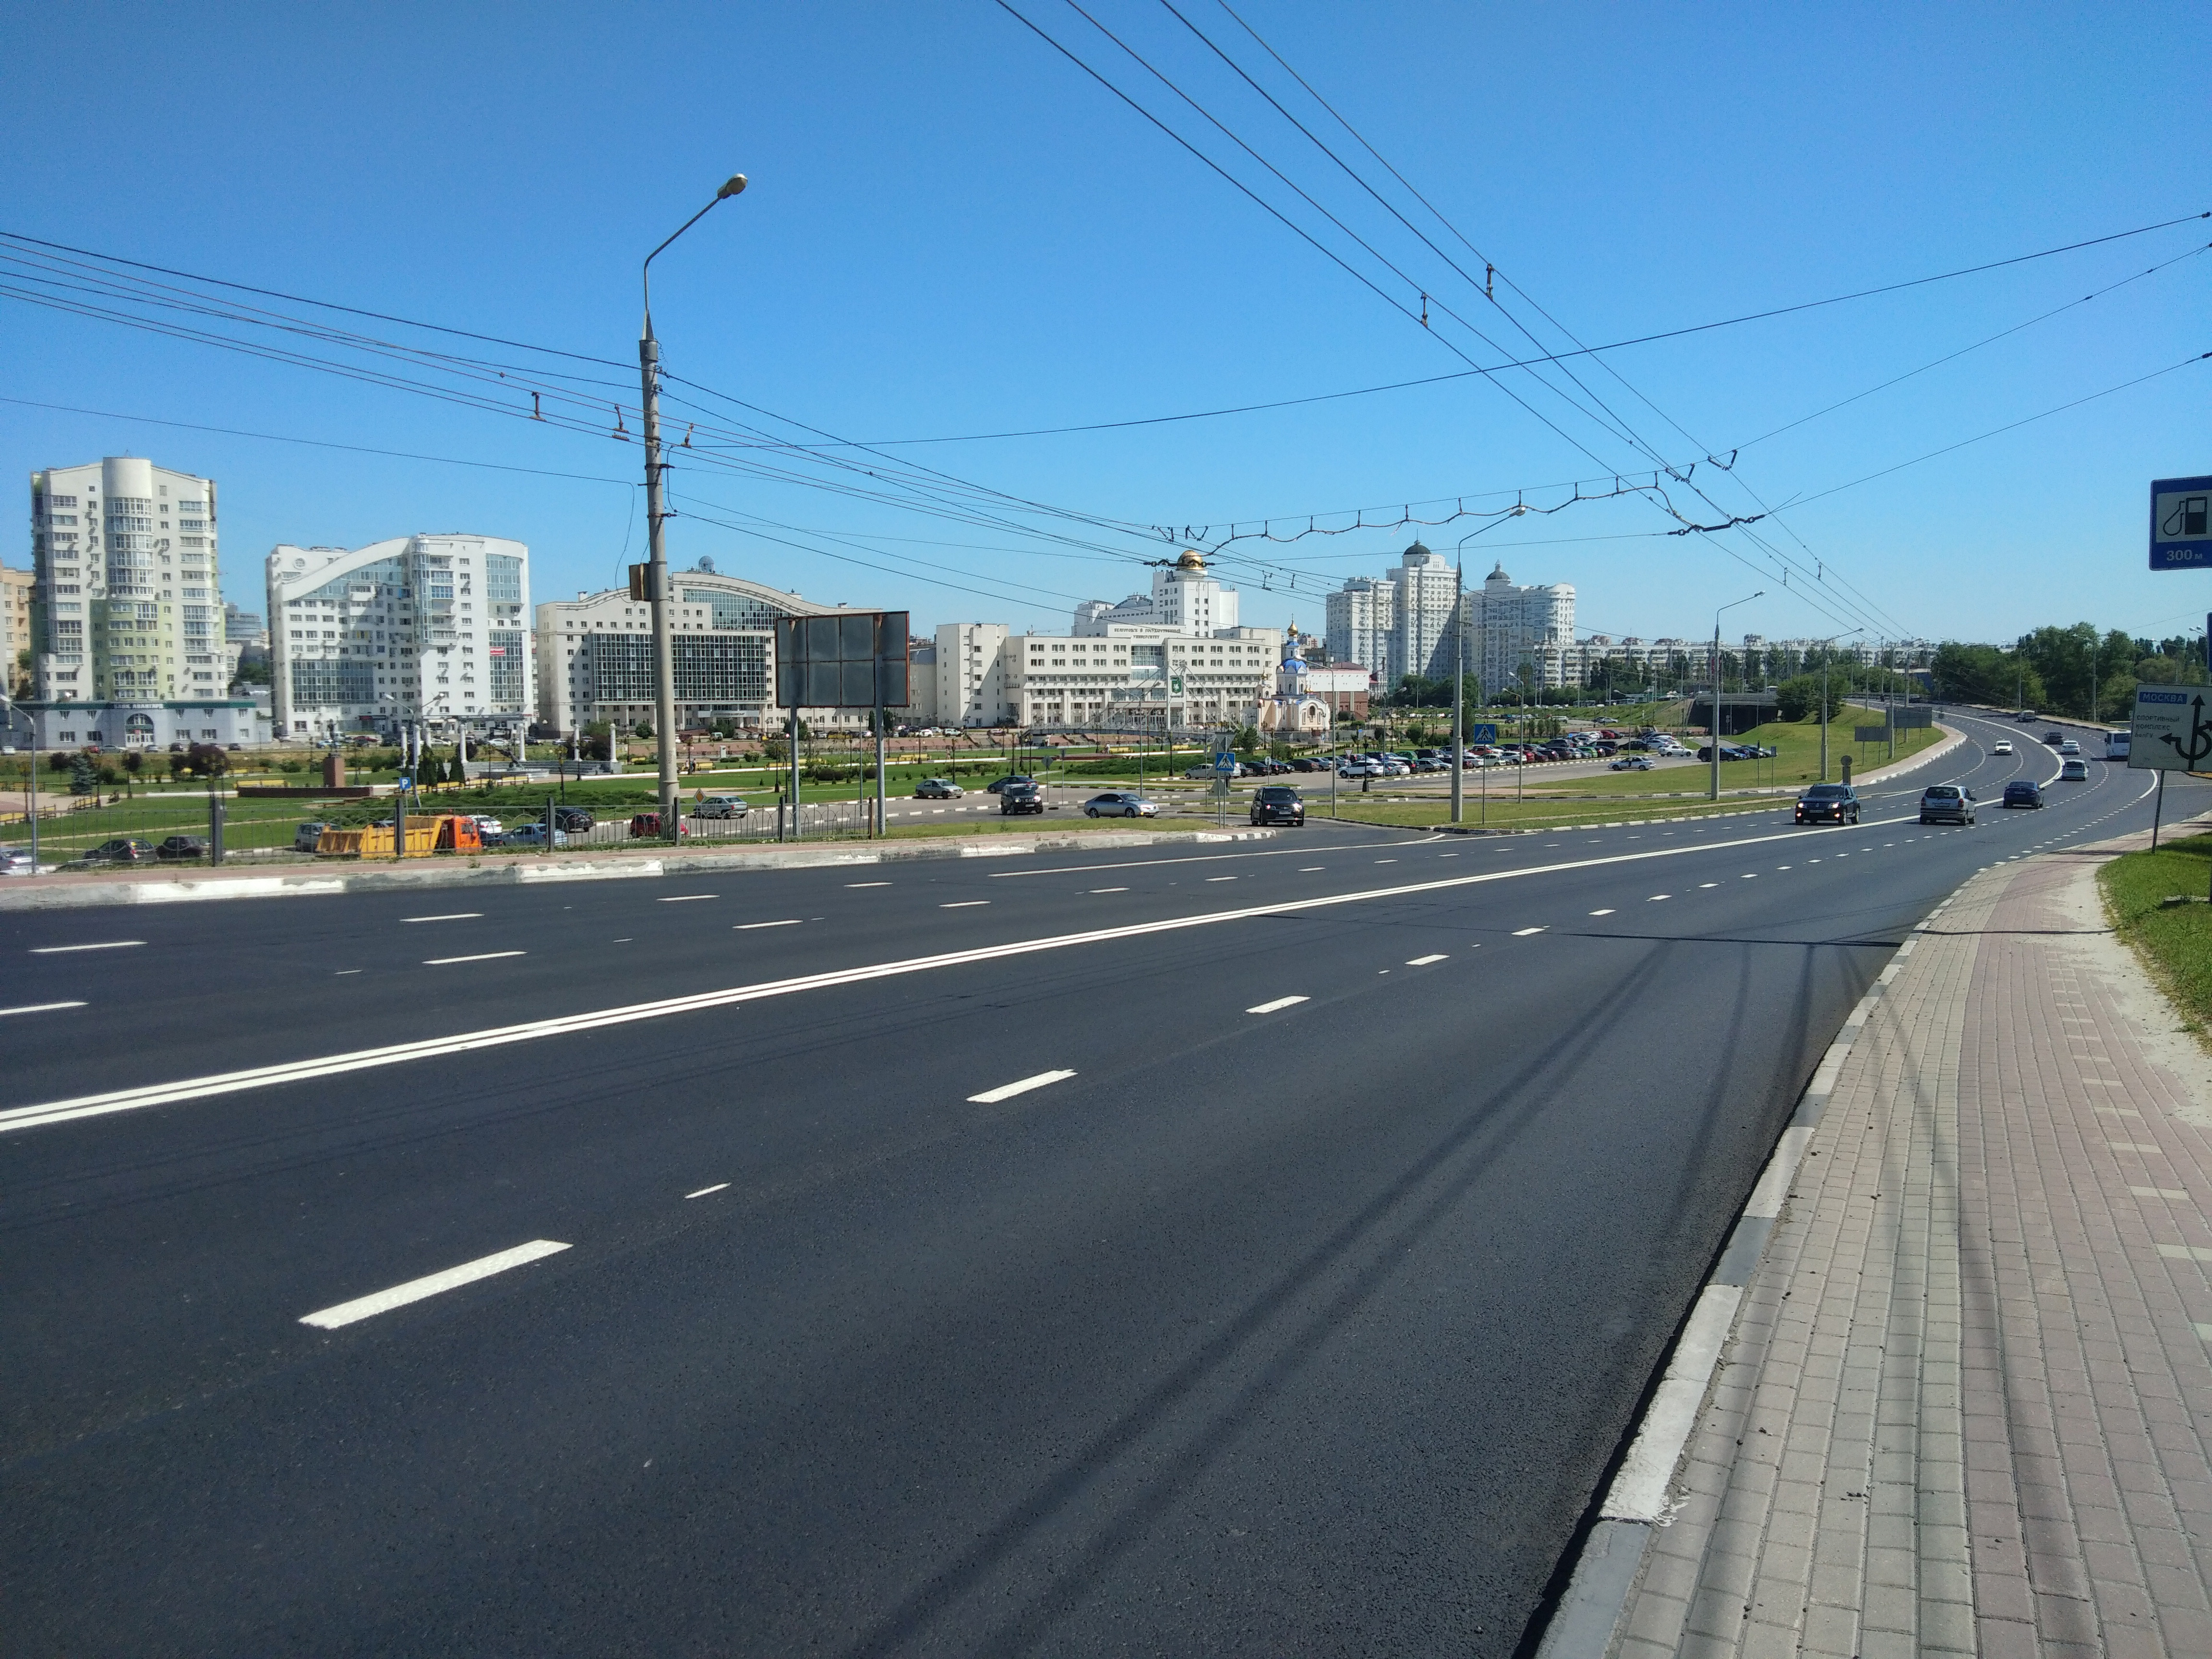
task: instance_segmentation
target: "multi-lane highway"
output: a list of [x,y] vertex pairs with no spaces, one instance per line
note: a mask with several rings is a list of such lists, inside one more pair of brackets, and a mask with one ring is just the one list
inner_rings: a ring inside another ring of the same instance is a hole
[[[1799,830],[1787,812],[1489,838],[1316,824],[1264,843],[486,890],[5,915],[0,934],[0,1623],[11,1654],[1510,1652],[1523,1642],[1668,1343],[1820,1053],[1907,928],[1978,866],[2144,825],[2148,777],[2098,762],[2038,812],[1996,806],[2004,781],[2058,772],[2037,730],[1967,720],[1968,744],[1871,793],[1860,826]],[[1975,829],[1921,829],[1911,808],[1923,783],[1958,778],[1984,799]],[[2199,786],[2174,785],[2169,820],[2212,804]]]

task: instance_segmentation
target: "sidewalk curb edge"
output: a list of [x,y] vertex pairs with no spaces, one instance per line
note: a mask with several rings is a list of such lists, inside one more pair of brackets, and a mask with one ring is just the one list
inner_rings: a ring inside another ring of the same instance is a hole
[[1902,963],[1978,871],[1928,911],[1856,1004],[1814,1071],[1669,1351],[1661,1381],[1648,1401],[1574,1565],[1573,1572],[1536,1649],[1536,1659],[1610,1659],[1656,1532],[1669,1522],[1668,1493],[1704,1409],[1744,1295],[1759,1264],[1795,1175],[1835,1087],[1842,1066]]

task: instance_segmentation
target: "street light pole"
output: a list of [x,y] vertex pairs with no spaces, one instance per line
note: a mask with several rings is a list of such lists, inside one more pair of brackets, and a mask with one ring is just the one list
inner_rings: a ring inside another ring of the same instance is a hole
[[1836,641],[1863,630],[1858,627],[1820,641],[1822,651],[1820,669],[1821,684],[1821,720],[1820,781],[1826,782],[1829,772],[1829,698],[1830,653]]
[[746,176],[737,173],[723,184],[714,198],[649,254],[642,264],[643,319],[640,347],[648,533],[648,599],[655,658],[655,726],[658,756],[659,822],[663,839],[676,840],[681,830],[677,818],[676,744],[672,639],[669,623],[669,581],[663,532],[666,511],[659,413],[659,352],[650,315],[649,268],[653,259],[721,201],[741,192],[746,186]]
[[1721,698],[1721,646],[1720,617],[1725,611],[1763,596],[1763,590],[1744,599],[1717,608],[1711,659],[1711,714],[1709,743],[1711,766],[1710,798],[1717,802],[1720,795],[1722,704]]
[[1463,823],[1464,792],[1465,733],[1464,711],[1465,641],[1463,553],[1455,548],[1454,627],[1455,647],[1452,696],[1453,708],[1452,775],[1450,795],[1450,820],[1455,825]]

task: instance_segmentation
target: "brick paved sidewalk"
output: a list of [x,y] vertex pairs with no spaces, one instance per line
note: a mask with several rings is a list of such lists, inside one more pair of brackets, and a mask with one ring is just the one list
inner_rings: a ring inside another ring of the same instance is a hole
[[1977,876],[1920,934],[1848,1053],[1741,1310],[1674,1485],[1671,1523],[1656,1530],[1615,1643],[1620,1655],[2212,1654],[2212,1066],[2105,924],[2094,878],[2100,855],[2073,853],[2002,865]]

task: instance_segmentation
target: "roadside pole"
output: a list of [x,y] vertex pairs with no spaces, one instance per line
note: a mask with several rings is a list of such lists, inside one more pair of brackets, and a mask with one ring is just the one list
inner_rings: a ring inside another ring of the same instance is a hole
[[2166,774],[2164,768],[2157,771],[2154,799],[2154,824],[2150,846],[2152,851],[2158,848],[2160,819],[2162,815],[2163,783]]
[[791,840],[797,841],[801,838],[799,729],[800,723],[798,708],[794,702],[788,714],[789,774],[791,811]]
[[874,713],[875,728],[876,794],[873,835],[880,838],[885,834],[886,794],[884,775],[886,751],[884,731],[884,714],[879,690],[878,702]]
[[1455,564],[1455,596],[1454,617],[1455,644],[1453,698],[1452,780],[1450,795],[1450,822],[1455,825],[1463,824],[1465,744],[1463,713],[1465,667],[1464,637],[1464,594],[1462,567]]

